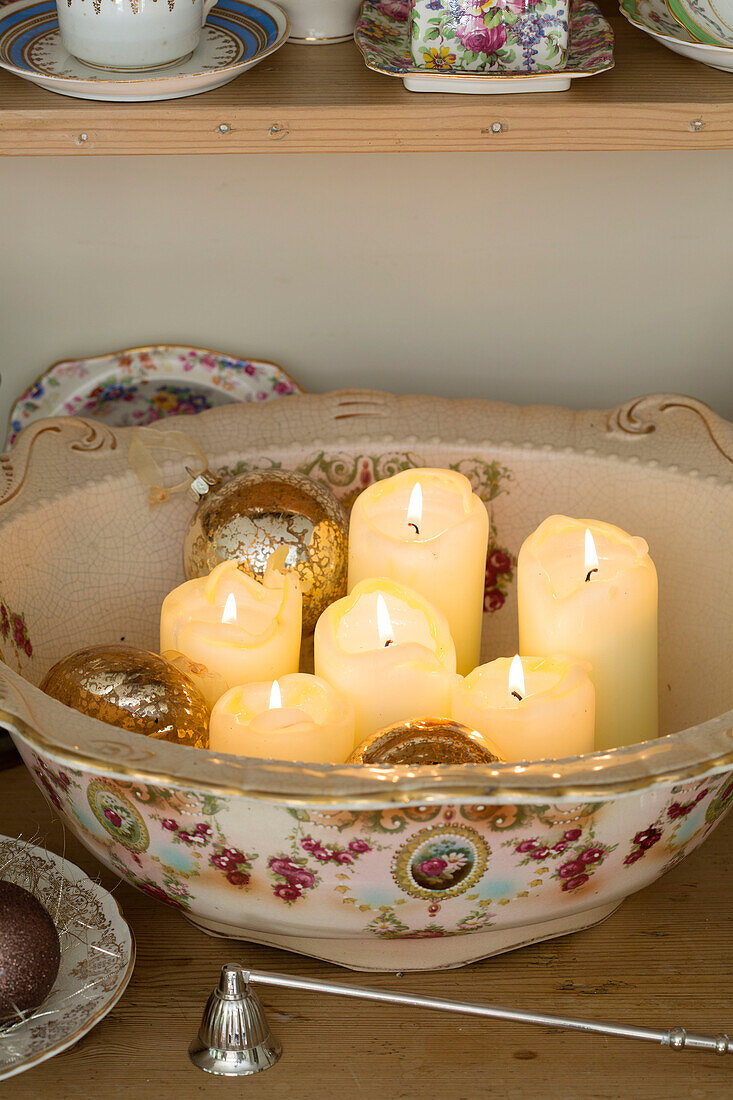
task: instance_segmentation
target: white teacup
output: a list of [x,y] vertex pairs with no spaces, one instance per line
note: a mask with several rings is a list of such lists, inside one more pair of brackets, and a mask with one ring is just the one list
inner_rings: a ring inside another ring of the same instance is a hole
[[64,47],[77,59],[92,66],[115,70],[143,70],[168,65],[187,57],[197,46],[203,25],[216,0],[57,0],[59,25]]

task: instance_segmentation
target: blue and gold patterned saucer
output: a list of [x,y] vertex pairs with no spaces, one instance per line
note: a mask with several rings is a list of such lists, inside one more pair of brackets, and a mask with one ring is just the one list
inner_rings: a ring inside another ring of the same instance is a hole
[[143,73],[125,73],[94,69],[77,60],[66,51],[61,40],[55,0],[17,0],[0,10],[0,67],[51,91],[77,98],[108,101],[141,102],[179,98],[201,93],[224,85],[255,65],[283,45],[289,34],[289,21],[281,8],[270,1],[220,0],[208,15],[199,44],[189,58],[178,63]]

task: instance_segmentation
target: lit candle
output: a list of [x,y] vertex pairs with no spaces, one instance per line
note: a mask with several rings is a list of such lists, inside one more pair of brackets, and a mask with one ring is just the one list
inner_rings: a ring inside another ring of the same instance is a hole
[[323,612],[316,626],[314,640],[315,669],[317,674],[339,689],[352,700],[356,714],[356,735],[354,747],[377,730],[403,719],[450,715],[450,700],[456,677],[455,649],[445,617],[418,593],[387,578],[371,578],[358,583],[350,594],[333,604]]
[[370,486],[357,498],[351,513],[349,540],[349,590],[367,577],[384,576],[396,580],[420,593],[445,615],[456,647],[458,672],[469,672],[479,661],[488,535],[488,513],[482,501],[473,493],[468,479],[455,471],[423,468],[408,470]]
[[241,684],[272,679],[298,670],[301,638],[301,598],[296,573],[269,570],[261,583],[239,569],[236,560],[220,563],[207,577],[190,580],[177,587],[164,600],[161,611],[161,652],[175,651],[205,670],[199,682],[212,693],[207,699],[211,706],[223,691]]
[[354,709],[349,699],[323,680],[315,676],[297,673],[283,676],[279,681],[247,684],[235,687],[222,696],[213,708],[210,721],[209,748],[217,752],[271,759],[326,763],[340,763],[346,761],[354,747],[355,727]]
[[567,654],[590,663],[596,703],[596,749],[607,749],[656,737],[658,732],[657,675],[657,574],[644,539],[632,536],[610,524],[555,515],[545,520],[521,547],[518,562],[519,641],[521,654]]
[[477,668],[457,685],[453,699],[453,719],[479,732],[499,758],[512,761],[556,758],[591,752],[594,746],[594,688],[584,663],[561,657],[501,658]]

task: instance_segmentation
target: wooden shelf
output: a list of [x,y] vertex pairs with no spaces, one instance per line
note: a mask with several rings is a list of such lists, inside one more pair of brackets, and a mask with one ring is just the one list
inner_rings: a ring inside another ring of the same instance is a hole
[[[223,88],[196,97],[158,103],[122,105],[76,100],[47,92],[4,71],[0,72],[0,155],[210,154],[214,153],[381,152],[698,149],[733,148],[733,76],[677,56],[615,16],[616,67],[606,74],[574,81],[570,92],[529,95],[478,96],[408,93],[400,81],[367,70],[354,43],[319,47],[288,45],[260,65]],[[491,129],[495,122],[503,124],[498,134]]]

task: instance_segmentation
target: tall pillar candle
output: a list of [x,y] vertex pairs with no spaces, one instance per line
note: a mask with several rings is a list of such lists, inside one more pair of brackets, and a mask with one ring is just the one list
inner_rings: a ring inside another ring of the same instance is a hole
[[316,673],[353,700],[356,716],[355,746],[377,730],[404,719],[427,717],[448,717],[456,678],[456,660],[455,649],[445,617],[417,592],[386,578],[370,578],[357,584],[349,595],[334,603],[321,614],[315,629],[314,657]]
[[357,499],[350,514],[348,590],[368,577],[379,576],[389,577],[418,591],[446,616],[456,648],[458,672],[467,673],[479,663],[489,525],[486,506],[472,491],[470,482],[461,474],[451,470],[423,468],[405,471],[368,487]]
[[646,541],[607,523],[557,515],[548,518],[523,543],[518,560],[519,641],[521,654],[565,654],[590,662],[595,692],[595,748],[608,749],[657,737],[658,733],[657,642],[658,582]]
[[270,570],[261,583],[240,570],[236,561],[226,561],[215,567],[209,576],[186,581],[167,595],[161,608],[161,652],[174,651],[202,668],[201,686],[214,693],[206,699],[212,705],[223,691],[241,684],[267,680],[298,671],[302,620],[302,600],[296,573]]
[[296,673],[285,676],[273,682],[252,683],[232,688],[219,699],[212,710],[210,722],[209,748],[214,751],[261,758],[322,763],[341,763],[346,761],[354,747],[355,729],[354,709],[349,699],[325,681],[313,675]]
[[479,732],[500,758],[506,761],[535,760],[564,757],[591,752],[594,746],[594,689],[586,663],[560,657],[539,658],[535,657],[504,657],[479,667],[457,685],[453,700],[452,719]]

